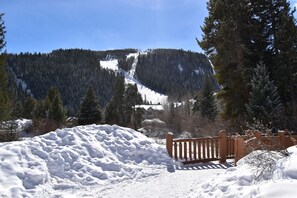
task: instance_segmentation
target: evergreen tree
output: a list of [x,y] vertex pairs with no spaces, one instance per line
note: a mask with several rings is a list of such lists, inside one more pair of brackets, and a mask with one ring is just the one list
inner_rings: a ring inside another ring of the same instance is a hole
[[22,118],[22,114],[23,110],[21,105],[19,101],[14,101],[12,111],[11,117],[14,119]]
[[32,112],[32,118],[35,120],[42,119],[46,119],[48,117],[48,113],[47,102],[44,100],[38,100],[40,101],[36,101],[36,104],[35,102],[34,108]]
[[117,111],[116,106],[113,101],[112,99],[106,106],[104,112],[104,117],[105,123],[109,124],[113,124],[117,123],[118,118],[118,114]]
[[105,122],[109,124],[113,124],[124,125],[125,120],[124,109],[124,102],[125,86],[125,82],[124,77],[120,75],[119,77],[118,75],[115,83],[114,94],[111,100],[107,105],[105,111]]
[[204,85],[203,92],[202,90],[202,95],[199,99],[199,97],[196,97],[196,102],[195,100],[193,111],[200,111],[202,117],[208,118],[209,120],[214,121],[215,118],[218,112],[212,86],[210,81],[209,78],[206,78]]
[[172,101],[169,105],[168,119],[167,122],[170,127],[173,127],[174,122],[176,118],[176,115],[175,106],[173,102]]
[[248,47],[251,41],[249,34],[251,30],[249,18],[250,15],[247,1],[243,0],[210,0],[207,7],[209,12],[209,16],[205,18],[204,24],[202,30],[204,34],[202,40],[198,42],[201,47],[209,57],[214,65],[218,82],[222,85],[222,89],[217,96],[224,101],[224,116],[227,118],[236,118],[241,116],[245,111],[245,107],[244,105],[247,101],[248,91],[246,75],[246,72],[249,67],[249,60],[246,58],[249,53],[249,49]]
[[222,85],[222,89],[217,96],[224,101],[224,114],[226,118],[242,118],[242,115],[246,114],[246,107],[244,104],[248,102],[247,99],[251,88],[249,84],[253,75],[253,69],[261,59],[264,64],[269,66],[267,69],[275,83],[278,89],[282,103],[285,104],[287,112],[295,104],[297,104],[296,95],[297,52],[296,48],[297,44],[296,21],[293,15],[294,11],[291,11],[289,0],[265,0],[261,1],[255,0],[209,0],[208,7],[209,16],[205,18],[204,24],[202,30],[204,34],[202,40],[197,42],[209,57],[214,65],[219,83]]
[[118,76],[116,82],[114,91],[115,91],[113,96],[111,100],[106,107],[104,112],[105,122],[109,124],[117,124],[123,126],[127,126],[135,128],[139,125],[139,121],[140,120],[136,119],[136,114],[141,114],[141,112],[136,112],[135,107],[135,105],[142,104],[143,102],[142,98],[139,92],[136,84],[132,85],[133,84],[127,84],[127,86],[125,86],[124,76]]
[[51,87],[48,91],[47,96],[45,101],[47,116],[48,119],[55,121],[58,125],[60,127],[62,123],[64,123],[66,120],[66,112],[64,108],[63,103],[61,99],[60,93],[58,88],[56,87]]
[[31,119],[33,115],[34,114],[32,114],[37,102],[34,98],[30,97],[27,97],[25,100],[23,110],[23,114],[24,118]]
[[50,105],[49,112],[49,119],[50,119],[56,122],[59,128],[64,122],[65,124],[66,118],[66,112],[64,108],[63,103],[61,99],[59,90],[53,98]]
[[8,90],[8,79],[7,75],[6,58],[5,52],[3,52],[4,48],[6,44],[5,39],[5,33],[6,33],[3,19],[2,18],[4,14],[1,14],[0,12],[0,122],[4,120],[5,120],[9,119],[11,111],[10,106],[11,108]]
[[[132,122],[132,118],[131,116],[135,117],[135,113],[136,113],[135,109],[135,105],[138,105],[143,103],[142,98],[138,91],[137,85],[136,84],[132,85],[133,84],[128,84],[125,90],[124,99],[124,121],[125,126],[130,126],[128,125],[132,124],[134,129],[136,126],[136,124]],[[134,118],[133,120],[135,120]]]
[[92,85],[90,85],[85,96],[82,101],[79,114],[78,115],[78,124],[81,125],[86,125],[90,124],[99,123],[101,120],[101,112],[97,97],[96,96]]
[[264,125],[268,125],[269,123],[273,122],[273,124],[277,124],[281,110],[282,105],[276,88],[273,83],[269,78],[269,74],[268,73],[265,65],[261,62],[254,70],[254,75],[251,81],[252,88],[250,94],[249,102],[246,104],[247,112],[247,116],[250,122],[259,122]]
[[116,108],[116,111],[118,115],[117,122],[117,124],[122,125],[124,124],[124,103],[125,85],[125,81],[124,76],[117,76],[117,77],[115,85],[115,90],[114,95],[112,99]]

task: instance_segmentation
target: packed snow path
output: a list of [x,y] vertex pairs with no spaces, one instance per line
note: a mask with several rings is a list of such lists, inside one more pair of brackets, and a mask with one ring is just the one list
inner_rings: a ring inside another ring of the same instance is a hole
[[104,197],[111,198],[115,197],[128,198],[135,197],[150,198],[154,197],[165,198],[174,198],[187,197],[191,191],[195,190],[198,187],[199,183],[206,181],[211,177],[223,172],[226,167],[227,166],[215,164],[202,164],[204,165],[189,166],[178,169],[173,172],[165,170],[158,175],[134,181],[129,181],[118,184],[106,189],[101,190],[99,193]]
[[182,166],[168,166],[167,168],[160,171],[156,175],[144,178],[136,178],[118,183],[100,186],[93,187],[86,189],[82,189],[79,191],[70,189],[66,190],[56,191],[56,195],[60,197],[78,197],[117,198],[153,198],[171,198],[188,197],[190,193],[194,191],[204,182],[210,179],[215,177],[220,174],[226,171],[224,170],[232,165],[228,164],[218,164],[218,162],[214,162],[212,163],[201,164]]

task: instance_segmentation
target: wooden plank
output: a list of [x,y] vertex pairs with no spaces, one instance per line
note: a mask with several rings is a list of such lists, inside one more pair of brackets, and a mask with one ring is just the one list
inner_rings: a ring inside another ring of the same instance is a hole
[[211,158],[212,158],[216,157],[214,156],[215,150],[215,146],[214,142],[216,141],[212,140],[211,143]]
[[215,146],[216,158],[219,158],[219,145],[218,147],[219,141],[217,140],[215,140]]
[[227,140],[227,155],[225,156],[229,156],[230,148],[230,142],[228,137]]
[[223,130],[219,132],[220,140],[219,144],[220,152],[220,163],[224,163],[226,162],[227,152],[228,148],[227,150],[227,142],[226,131]]
[[197,146],[196,141],[193,142],[194,156],[194,160],[197,160]]
[[188,157],[187,159],[187,142],[184,142],[184,158],[187,162]]
[[179,142],[179,159],[183,159],[182,152],[182,142]]
[[229,155],[234,156],[234,138],[232,136],[231,141],[231,154]]
[[220,138],[216,136],[214,137],[200,138],[186,139],[175,139],[172,141],[179,142],[185,142],[194,141],[207,140],[214,139],[218,139]]
[[178,156],[177,149],[177,142],[174,142],[174,156],[176,161],[178,158],[178,157],[177,154]]
[[203,139],[202,144],[202,149],[203,157],[201,158],[205,159],[206,157],[205,153],[206,155],[205,148],[205,141]]
[[173,141],[173,134],[171,133],[167,133],[166,136],[166,145],[167,151],[169,156],[172,157],[172,153]]
[[192,160],[192,143],[193,142],[189,141],[189,160]]
[[210,159],[210,143],[209,145],[210,141],[211,140],[206,140],[207,156],[207,158]]
[[198,146],[197,144],[198,148],[198,159],[201,160],[201,141],[199,141],[201,140],[197,141]]

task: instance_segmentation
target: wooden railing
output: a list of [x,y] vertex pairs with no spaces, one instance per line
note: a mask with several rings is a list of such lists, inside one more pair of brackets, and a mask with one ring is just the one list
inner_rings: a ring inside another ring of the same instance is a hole
[[225,131],[220,131],[219,136],[204,138],[179,139],[173,139],[173,134],[168,132],[166,139],[166,145],[169,156],[175,159],[184,163],[185,164],[203,162],[207,162],[216,160],[220,160],[221,164],[225,162],[227,158],[234,158],[234,137],[228,137]]
[[193,163],[206,162],[218,160],[222,163],[226,162],[226,159],[235,158],[235,163],[244,156],[253,150],[257,150],[256,146],[250,143],[251,139],[262,145],[272,145],[275,149],[276,143],[280,146],[280,149],[285,149],[293,145],[297,145],[297,136],[287,135],[282,131],[277,134],[277,136],[269,135],[263,135],[259,132],[251,132],[254,134],[251,136],[243,135],[231,136],[227,136],[226,131],[220,131],[218,136],[206,138],[179,139],[173,139],[173,133],[168,133],[166,137],[166,145],[169,156],[185,164]]
[[270,134],[262,134],[258,131],[254,131],[252,136],[238,136],[234,139],[235,149],[235,164],[243,157],[251,152],[251,151],[260,149],[264,147],[266,149],[268,148],[274,150],[282,150],[297,144],[297,135],[291,135],[287,133],[284,131],[279,131],[278,134],[274,135]]

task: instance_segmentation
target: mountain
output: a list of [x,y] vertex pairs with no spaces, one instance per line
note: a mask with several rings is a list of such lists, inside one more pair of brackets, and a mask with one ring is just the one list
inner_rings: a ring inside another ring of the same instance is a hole
[[152,50],[145,54],[141,54],[138,58],[138,63],[135,72],[136,78],[140,81],[146,86],[160,93],[164,94],[178,97],[183,95],[189,92],[192,94],[196,92],[201,89],[206,75],[211,77],[211,79],[214,89],[218,89],[218,85],[214,78],[214,73],[211,64],[205,55],[188,51],[179,50],[173,49],[156,49]]
[[126,49],[99,51],[95,51],[79,49],[60,49],[55,50],[50,53],[30,53],[8,54],[7,64],[9,69],[9,76],[11,89],[15,91],[19,99],[23,101],[26,96],[30,95],[37,99],[41,99],[45,97],[48,89],[52,86],[58,87],[61,93],[62,99],[70,115],[75,115],[79,107],[80,102],[84,95],[89,84],[92,83],[96,93],[99,98],[101,107],[104,107],[111,98],[113,94],[113,87],[116,75],[120,73],[126,77],[126,83],[136,83],[143,97],[147,102],[156,103],[162,103],[167,100],[167,96],[178,97],[186,93],[195,93],[201,89],[205,75],[210,76],[216,90],[218,86],[214,78],[213,68],[207,58],[201,54],[188,51],[169,49],[157,49],[141,52],[135,49]]

